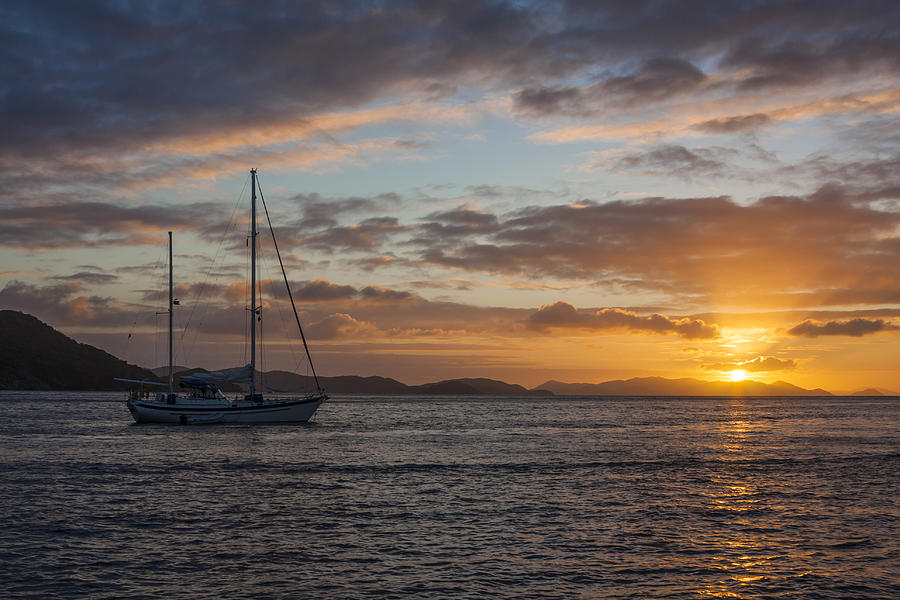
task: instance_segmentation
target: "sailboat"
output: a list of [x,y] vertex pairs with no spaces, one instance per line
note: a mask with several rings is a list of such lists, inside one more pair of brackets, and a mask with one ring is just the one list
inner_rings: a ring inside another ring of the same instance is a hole
[[[318,380],[303,330],[297,313],[284,267],[270,222],[273,242],[296,321],[316,387],[314,392],[301,395],[281,395],[273,396],[261,394],[256,371],[256,323],[262,307],[257,305],[256,287],[257,237],[257,184],[256,169],[251,169],[251,226],[250,230],[251,266],[250,288],[251,292],[250,362],[244,366],[211,373],[197,373],[181,379],[179,392],[175,389],[173,359],[173,308],[179,303],[173,296],[172,232],[168,232],[169,241],[168,348],[168,383],[122,379],[117,380],[138,385],[126,393],[126,405],[136,423],[168,423],[187,424],[220,423],[276,423],[308,421],[328,397]],[[250,392],[230,398],[218,387],[223,383],[246,384]],[[154,387],[165,387],[167,391],[152,391]]]

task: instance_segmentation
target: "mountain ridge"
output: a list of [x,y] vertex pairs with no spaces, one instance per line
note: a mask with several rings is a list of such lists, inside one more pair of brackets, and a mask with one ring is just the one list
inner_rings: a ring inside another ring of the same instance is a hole
[[[69,390],[122,390],[126,385],[113,381],[114,377],[160,381],[165,379],[168,367],[158,367],[152,370],[128,363],[98,348],[77,342],[31,315],[11,310],[0,310],[0,389]],[[319,377],[320,382],[331,394],[429,395],[584,396],[827,396],[834,395],[820,388],[808,390],[783,381],[768,384],[749,380],[738,382],[706,381],[690,378],[641,377],[612,380],[600,383],[568,383],[552,380],[530,389],[520,385],[487,378],[457,378],[410,386],[395,379],[378,376],[341,375]],[[314,377],[280,370],[259,373],[262,387],[274,391],[313,389]],[[180,366],[175,368],[176,384],[182,377],[207,370]],[[886,395],[871,387],[854,392],[855,396]]]
[[77,342],[31,315],[11,310],[0,310],[0,389],[67,390],[96,390],[101,391],[126,389],[127,384],[114,381],[115,377],[134,379],[156,379],[150,370],[126,362],[98,348]]
[[554,380],[550,380],[538,387],[552,391],[555,395],[598,396],[833,396],[830,392],[820,388],[810,390],[782,381],[777,381],[771,384],[747,380],[738,382],[706,381],[690,378],[669,379],[661,377],[636,377],[626,380],[620,379],[597,383],[565,383]]

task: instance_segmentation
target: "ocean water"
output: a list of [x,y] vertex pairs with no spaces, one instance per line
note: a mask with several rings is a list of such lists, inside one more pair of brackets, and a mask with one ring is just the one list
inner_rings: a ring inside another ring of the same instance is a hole
[[209,598],[900,598],[900,399],[580,398],[334,398],[306,425],[226,426],[134,425],[118,394],[0,392],[0,598]]

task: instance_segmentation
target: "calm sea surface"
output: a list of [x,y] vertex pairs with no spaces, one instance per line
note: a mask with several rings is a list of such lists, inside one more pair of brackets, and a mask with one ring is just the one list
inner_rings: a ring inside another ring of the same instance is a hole
[[337,398],[325,404],[307,425],[227,426],[133,425],[119,394],[0,392],[0,598],[209,598],[900,598],[900,402],[896,399],[684,399]]

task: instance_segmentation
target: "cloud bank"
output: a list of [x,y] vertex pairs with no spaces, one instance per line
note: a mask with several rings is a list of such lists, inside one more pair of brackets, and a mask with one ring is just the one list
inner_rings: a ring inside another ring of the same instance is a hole
[[640,316],[633,312],[615,308],[608,308],[592,311],[579,311],[572,305],[561,300],[550,305],[545,305],[528,317],[528,326],[537,331],[543,331],[555,328],[567,328],[591,330],[621,329],[641,332],[660,333],[675,333],[687,339],[707,339],[719,337],[718,328],[713,324],[708,324],[701,320],[686,318],[674,318],[658,314]]
[[811,338],[823,336],[844,336],[859,337],[884,331],[900,331],[900,326],[878,319],[855,318],[847,321],[835,321],[821,322],[813,320],[807,320],[790,329],[788,333],[792,335]]

